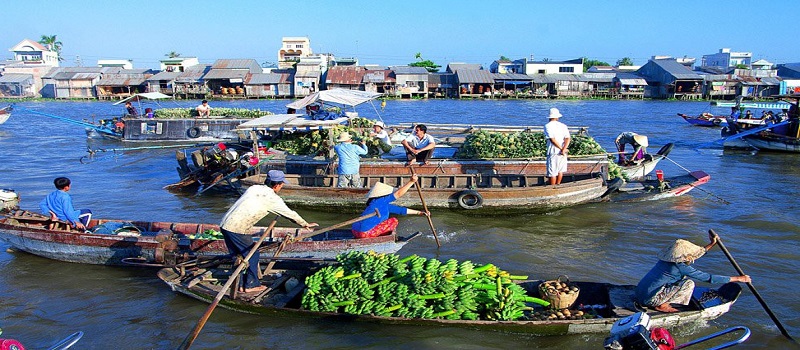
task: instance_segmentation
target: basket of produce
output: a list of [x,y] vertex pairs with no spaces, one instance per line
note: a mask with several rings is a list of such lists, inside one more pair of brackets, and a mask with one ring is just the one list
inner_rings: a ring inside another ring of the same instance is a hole
[[570,282],[568,276],[562,275],[555,280],[551,280],[543,282],[539,285],[539,290],[543,300],[550,301],[550,307],[553,309],[565,309],[571,307],[579,296],[579,288]]

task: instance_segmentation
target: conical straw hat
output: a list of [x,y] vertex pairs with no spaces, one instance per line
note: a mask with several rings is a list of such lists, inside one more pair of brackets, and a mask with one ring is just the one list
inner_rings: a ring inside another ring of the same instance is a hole
[[367,193],[367,198],[375,198],[384,196],[390,194],[394,192],[394,188],[388,185],[381,182],[376,182],[372,189]]
[[647,136],[641,135],[634,135],[633,137],[635,142],[644,147],[648,147],[648,145],[649,145]]
[[661,251],[658,256],[658,259],[663,261],[681,263],[694,261],[705,254],[706,250],[704,248],[682,239],[677,239],[674,244]]

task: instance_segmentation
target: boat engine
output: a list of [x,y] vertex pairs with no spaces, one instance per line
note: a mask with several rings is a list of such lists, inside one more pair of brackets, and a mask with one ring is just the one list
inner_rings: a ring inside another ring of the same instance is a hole
[[621,319],[614,323],[611,330],[611,335],[604,340],[604,349],[615,350],[670,350],[675,348],[675,343],[669,331],[663,328],[657,327],[650,330],[650,316],[643,312],[639,312],[635,314]]
[[8,189],[0,189],[0,213],[4,213],[19,209],[19,196],[14,190]]

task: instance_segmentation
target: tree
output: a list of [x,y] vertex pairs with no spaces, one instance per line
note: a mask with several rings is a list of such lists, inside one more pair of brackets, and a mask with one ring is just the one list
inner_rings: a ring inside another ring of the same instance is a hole
[[49,36],[43,34],[38,42],[46,47],[50,51],[56,52],[58,61],[64,61],[63,57],[61,56],[62,42],[57,40],[57,35],[53,35]]
[[438,72],[438,71],[441,66],[442,65],[436,65],[433,61],[427,60],[423,60],[421,53],[420,54],[419,52],[415,54],[415,59],[419,60],[419,61],[411,63],[409,63],[409,66],[416,67],[422,67],[426,69],[427,71],[432,73],[434,72]]
[[501,55],[499,60],[502,61],[512,61],[511,59],[503,55]]
[[588,69],[594,66],[610,66],[610,64],[606,62],[601,61],[592,59],[587,59],[589,58],[585,57],[583,59],[583,66],[584,72],[589,70]]
[[631,58],[627,57],[623,57],[623,58],[617,61],[616,64],[618,67],[621,66],[632,66],[633,64],[633,62]]
[[164,55],[167,56],[169,58],[177,58],[181,56],[181,54],[174,51],[172,51]]

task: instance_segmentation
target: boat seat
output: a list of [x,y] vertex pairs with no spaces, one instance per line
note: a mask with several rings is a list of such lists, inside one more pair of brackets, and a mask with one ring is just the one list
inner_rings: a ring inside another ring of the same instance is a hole
[[49,230],[54,230],[54,229],[70,231],[72,227],[68,223],[60,220],[54,221],[51,220],[50,217],[37,213],[24,210],[18,210],[10,213],[7,217],[12,218],[20,222],[26,223],[35,222],[39,223],[43,225]]
[[611,311],[618,317],[625,317],[638,312],[634,302],[635,286],[609,286],[608,293],[610,302],[612,309]]

